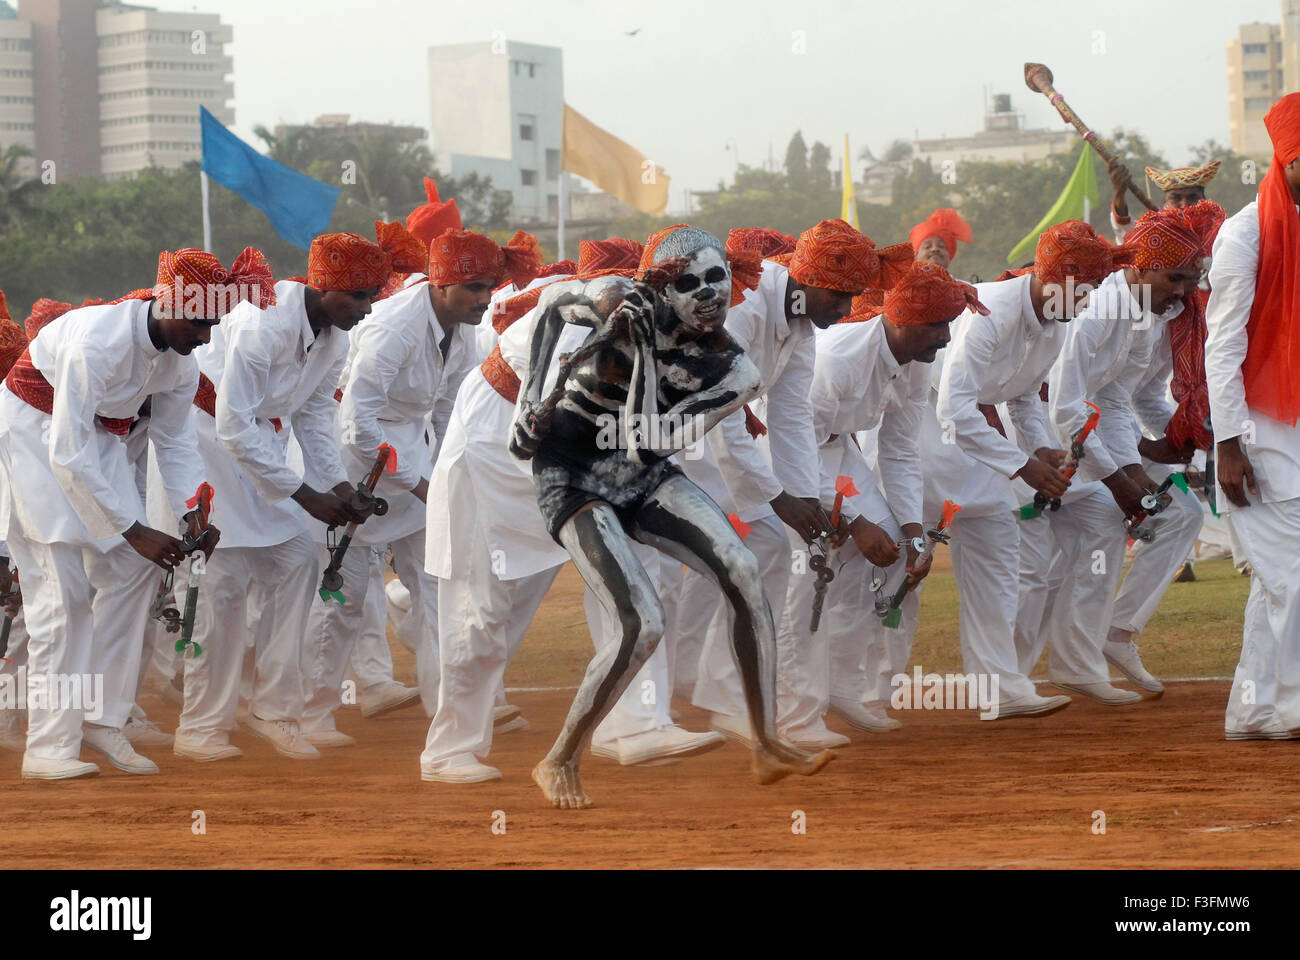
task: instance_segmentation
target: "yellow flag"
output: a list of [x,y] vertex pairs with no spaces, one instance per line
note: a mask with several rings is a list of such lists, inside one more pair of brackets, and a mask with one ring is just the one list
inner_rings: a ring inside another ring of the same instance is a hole
[[593,123],[566,104],[564,108],[563,169],[589,180],[602,190],[616,197],[641,212],[655,216],[663,215],[667,204],[670,179],[663,170],[634,148]]
[[855,229],[859,229],[857,213],[857,207],[851,172],[851,161],[848,135],[846,132],[844,142],[844,155],[842,181],[842,207],[841,218]]

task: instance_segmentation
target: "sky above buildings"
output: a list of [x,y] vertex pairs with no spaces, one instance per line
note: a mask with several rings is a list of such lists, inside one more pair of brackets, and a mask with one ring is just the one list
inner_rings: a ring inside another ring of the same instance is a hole
[[326,0],[148,0],[161,9],[215,11],[233,28],[236,132],[253,143],[253,125],[307,122],[324,113],[349,113],[354,119],[430,125],[426,48],[440,43],[489,42],[498,30],[509,40],[563,47],[565,101],[660,164],[673,178],[669,210],[682,209],[684,190],[712,188],[741,162],[757,167],[771,154],[779,165],[791,133],[800,128],[807,143],[826,142],[839,162],[845,132],[855,155],[864,144],[879,153],[891,140],[969,135],[981,129],[987,94],[1007,92],[1031,129],[1063,125],[1045,98],[1024,87],[1023,62],[1045,62],[1055,74],[1057,88],[1087,123],[1104,133],[1119,125],[1141,131],[1174,165],[1190,160],[1188,147],[1211,138],[1228,143],[1226,45],[1243,22],[1281,22],[1279,0],[1099,0],[1069,4],[1053,0],[797,0]]

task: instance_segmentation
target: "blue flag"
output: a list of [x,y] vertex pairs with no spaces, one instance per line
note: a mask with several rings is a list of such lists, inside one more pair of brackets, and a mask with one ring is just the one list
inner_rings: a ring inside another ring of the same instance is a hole
[[281,239],[303,249],[309,249],[312,239],[328,227],[340,190],[298,172],[256,151],[233,134],[205,108],[200,106],[202,149],[202,168],[210,177],[265,213]]

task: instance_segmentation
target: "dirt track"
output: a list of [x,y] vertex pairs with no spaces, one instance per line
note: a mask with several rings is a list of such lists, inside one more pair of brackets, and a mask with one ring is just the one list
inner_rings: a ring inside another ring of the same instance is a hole
[[[7,824],[5,864],[10,867],[1039,867],[1294,867],[1300,842],[1300,744],[1284,742],[1225,743],[1221,738],[1226,683],[1179,683],[1159,700],[1116,709],[1085,701],[1044,720],[983,723],[968,714],[911,712],[902,731],[883,736],[860,734],[820,776],[759,788],[747,771],[747,753],[735,745],[668,766],[628,768],[587,757],[585,784],[597,807],[567,813],[547,808],[529,777],[530,766],[545,752],[569,702],[569,692],[513,694],[534,728],[499,738],[491,760],[506,774],[502,782],[473,786],[422,783],[417,759],[427,726],[419,709],[366,721],[354,710],[343,711],[339,725],[363,743],[310,762],[282,760],[267,745],[242,732],[233,739],[248,752],[241,760],[210,766],[195,764],[155,748],[162,775],[145,779],[106,769],[98,779],[57,783],[20,781],[16,754],[1,755],[0,796]],[[148,699],[144,705],[167,727],[176,712]],[[806,813],[807,835],[792,834],[792,811]],[[206,815],[206,836],[192,834],[192,812]],[[1106,812],[1106,835],[1092,833],[1094,810]],[[497,810],[505,812],[505,835],[490,830]],[[687,708],[684,723],[699,728],[701,714]]]

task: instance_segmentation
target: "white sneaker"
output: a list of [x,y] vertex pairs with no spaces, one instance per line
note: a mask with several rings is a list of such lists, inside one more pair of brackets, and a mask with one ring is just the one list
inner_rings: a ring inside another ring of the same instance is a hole
[[1081,684],[1052,681],[1050,682],[1059,688],[1083,695],[1102,703],[1110,705],[1117,705],[1139,702],[1143,699],[1138,693],[1121,689],[1104,682]]
[[647,764],[697,755],[721,747],[726,741],[720,732],[693,733],[674,725],[665,725],[642,733],[618,739],[613,747],[606,745],[592,746],[591,751],[594,755],[626,765]]
[[272,744],[279,754],[294,759],[319,759],[320,754],[316,747],[302,737],[297,722],[290,720],[267,721],[250,713],[247,724],[249,731],[258,737]]
[[115,728],[87,723],[83,725],[82,744],[86,747],[104,755],[111,765],[125,772],[141,775],[151,775],[159,773],[159,769],[153,761],[137,753],[119,728]]
[[171,746],[174,742],[174,735],[169,734],[162,730],[154,723],[146,718],[129,717],[122,729],[122,733],[133,745],[148,746]]
[[173,744],[173,753],[178,756],[200,762],[212,762],[239,757],[243,755],[242,749],[228,742],[196,741],[188,739],[183,734],[177,736]]
[[795,731],[781,731],[780,735],[783,740],[803,750],[814,752],[848,745],[852,742],[849,737],[832,731],[825,727],[824,723],[818,723],[810,727]]
[[521,716],[517,716],[510,720],[495,726],[493,730],[494,735],[498,735],[516,732],[521,732],[531,729],[531,724],[527,719]]
[[459,766],[449,767],[436,771],[421,766],[421,779],[430,782],[461,783],[476,783],[502,779],[502,775],[499,769],[475,761]]
[[1274,720],[1259,729],[1250,731],[1244,730],[1225,730],[1225,739],[1230,741],[1243,740],[1287,740],[1300,739],[1300,730],[1289,730],[1278,720]]
[[710,728],[730,739],[748,747],[753,748],[756,739],[754,731],[747,717],[740,717],[719,713],[712,713],[710,719]]
[[872,732],[888,732],[901,728],[901,722],[886,715],[884,706],[879,702],[869,705],[842,699],[831,699],[829,705],[830,711],[846,721],[853,727]]
[[394,578],[385,584],[385,592],[387,601],[404,613],[409,613],[412,607],[412,599],[409,591],[398,578]]
[[312,730],[302,735],[307,742],[319,748],[337,748],[353,746],[358,742],[352,737],[334,728],[325,728],[317,730]]
[[420,698],[419,688],[409,687],[396,681],[384,681],[367,688],[360,693],[358,700],[363,718],[375,718],[418,702]]
[[517,706],[510,704],[505,704],[494,707],[493,720],[494,725],[498,725],[507,723],[520,715],[521,709]]
[[21,774],[22,778],[56,780],[94,776],[99,773],[99,768],[95,763],[84,762],[74,758],[58,759],[37,758],[25,755],[23,759]]
[[986,715],[981,712],[979,719],[989,721],[1017,717],[1036,717],[1045,716],[1059,711],[1070,705],[1072,698],[1062,695],[1043,697],[1035,694],[1024,698],[1000,698],[996,715]]
[[1123,674],[1127,679],[1143,689],[1161,695],[1164,691],[1163,684],[1146,670],[1141,661],[1136,643],[1129,641],[1107,641],[1103,646],[1103,654],[1106,660]]

